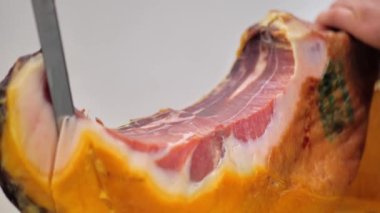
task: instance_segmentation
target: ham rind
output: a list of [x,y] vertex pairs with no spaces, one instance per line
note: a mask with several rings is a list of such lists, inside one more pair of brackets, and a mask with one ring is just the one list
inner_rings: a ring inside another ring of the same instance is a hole
[[106,127],[98,118],[94,122],[81,111],[77,111],[76,116],[65,118],[59,136],[56,135],[54,118],[44,70],[42,53],[37,53],[20,59],[0,86],[1,152],[0,184],[12,202],[23,211],[72,212],[257,212],[280,212],[295,207],[306,212],[329,212],[334,203],[349,185],[356,173],[364,143],[369,104],[377,66],[372,49],[353,41],[344,33],[321,30],[286,13],[272,11],[264,20],[250,28],[245,33],[235,62],[226,78],[205,97],[193,105],[180,110],[164,109],[151,116],[133,120],[128,124],[116,129]]

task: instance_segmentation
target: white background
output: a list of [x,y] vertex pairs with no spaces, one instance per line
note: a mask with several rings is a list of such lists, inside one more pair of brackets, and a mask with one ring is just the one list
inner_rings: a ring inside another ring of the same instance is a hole
[[[169,107],[179,109],[192,103],[204,95],[226,75],[233,62],[241,34],[247,27],[263,18],[269,10],[275,9],[288,11],[303,19],[313,21],[319,12],[328,7],[332,0],[311,0],[307,1],[293,0],[191,0],[186,1],[175,0],[56,0],[74,102],[78,108],[86,108],[92,116],[100,117],[107,125],[114,127],[126,123],[129,119],[149,115],[162,108]],[[0,0],[0,78],[2,79],[18,57],[39,50],[39,45],[30,0]],[[17,212],[7,199],[0,193],[0,213]]]

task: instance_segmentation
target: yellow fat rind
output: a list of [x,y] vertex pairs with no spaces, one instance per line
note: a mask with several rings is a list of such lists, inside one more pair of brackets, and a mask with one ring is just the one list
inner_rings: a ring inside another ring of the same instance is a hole
[[[15,106],[17,106],[18,88],[12,81],[8,88],[7,93],[6,109],[7,107],[6,117],[6,121],[4,125],[1,140],[1,161],[3,169],[7,172],[10,177],[11,182],[15,184],[22,189],[22,193],[37,204],[49,210],[54,209],[54,205],[51,196],[49,185],[49,179],[48,175],[40,171],[34,166],[30,162],[27,158],[27,155],[22,146],[22,141],[23,139],[19,115],[20,114]],[[20,208],[27,208],[27,206],[23,207]]]
[[70,160],[67,164],[65,168],[53,175],[51,187],[52,190],[57,212],[90,212],[94,213],[101,212],[112,212],[106,197],[106,193],[103,188],[97,176],[97,171],[94,164],[93,157],[92,145],[84,132],[78,141],[77,140],[78,145]]
[[[311,26],[304,26],[307,24],[297,19],[293,16],[287,13],[276,11],[271,11],[257,26],[255,25],[247,30],[243,33],[240,39],[240,43],[239,47],[236,52],[236,58],[241,56],[246,45],[248,41],[252,38],[253,34],[257,33],[254,29],[262,27],[264,29],[269,30],[272,36],[280,38],[285,38],[291,43],[304,37],[312,33],[317,34],[312,30]],[[270,26],[272,25],[277,28],[276,32],[271,32]],[[286,45],[284,48],[288,48]]]
[[308,192],[301,188],[287,188],[264,168],[257,169],[249,175],[242,176],[233,171],[226,169],[212,185],[207,185],[198,192],[190,196],[180,195],[171,195],[159,188],[148,173],[130,167],[127,157],[114,148],[100,135],[96,131],[86,130],[81,133],[79,141],[80,144],[66,167],[54,176],[52,183],[52,190],[58,212],[175,212],[266,212],[270,210],[274,212],[282,212],[286,209],[291,210],[297,209],[307,212],[319,212],[329,210],[335,202],[336,198],[319,196]]

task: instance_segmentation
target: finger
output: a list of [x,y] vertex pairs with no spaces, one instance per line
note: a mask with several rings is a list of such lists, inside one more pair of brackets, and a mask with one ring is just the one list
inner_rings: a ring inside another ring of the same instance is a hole
[[349,32],[350,34],[354,33],[357,23],[354,12],[350,9],[346,7],[338,7],[336,6],[326,11],[321,13],[317,18],[317,23],[321,25],[338,29]]
[[360,4],[360,0],[359,1],[357,0],[338,0],[334,1],[331,5],[330,8],[340,7],[344,7],[350,9],[354,11],[354,8],[356,8],[358,4],[359,2]]
[[351,11],[357,19],[362,19],[363,12],[363,5],[366,5],[368,1],[363,2],[359,0],[336,0],[331,6],[330,8],[332,9],[341,8],[345,8]]
[[316,24],[320,26],[334,28],[342,30],[347,32],[361,41],[369,45],[380,49],[380,26],[377,21],[380,17],[380,10],[379,6],[380,0],[370,0],[366,1],[354,0],[336,0],[333,4],[327,11],[323,12],[318,16],[316,20]]

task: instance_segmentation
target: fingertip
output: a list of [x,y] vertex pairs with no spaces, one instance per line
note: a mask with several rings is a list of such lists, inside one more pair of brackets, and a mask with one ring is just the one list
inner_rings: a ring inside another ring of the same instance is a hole
[[329,11],[322,11],[317,17],[315,21],[318,25],[319,24],[323,25],[325,23],[328,12]]
[[315,22],[317,29],[324,30],[328,29],[331,25],[331,24],[329,20],[330,15],[328,10],[324,11],[322,11],[317,17],[315,20]]
[[317,17],[316,22],[317,24],[326,27],[324,28],[329,27],[338,29],[343,30],[350,31],[350,26],[355,23],[355,21],[353,11],[348,8],[344,7],[333,7],[326,11],[321,12],[319,16]]

